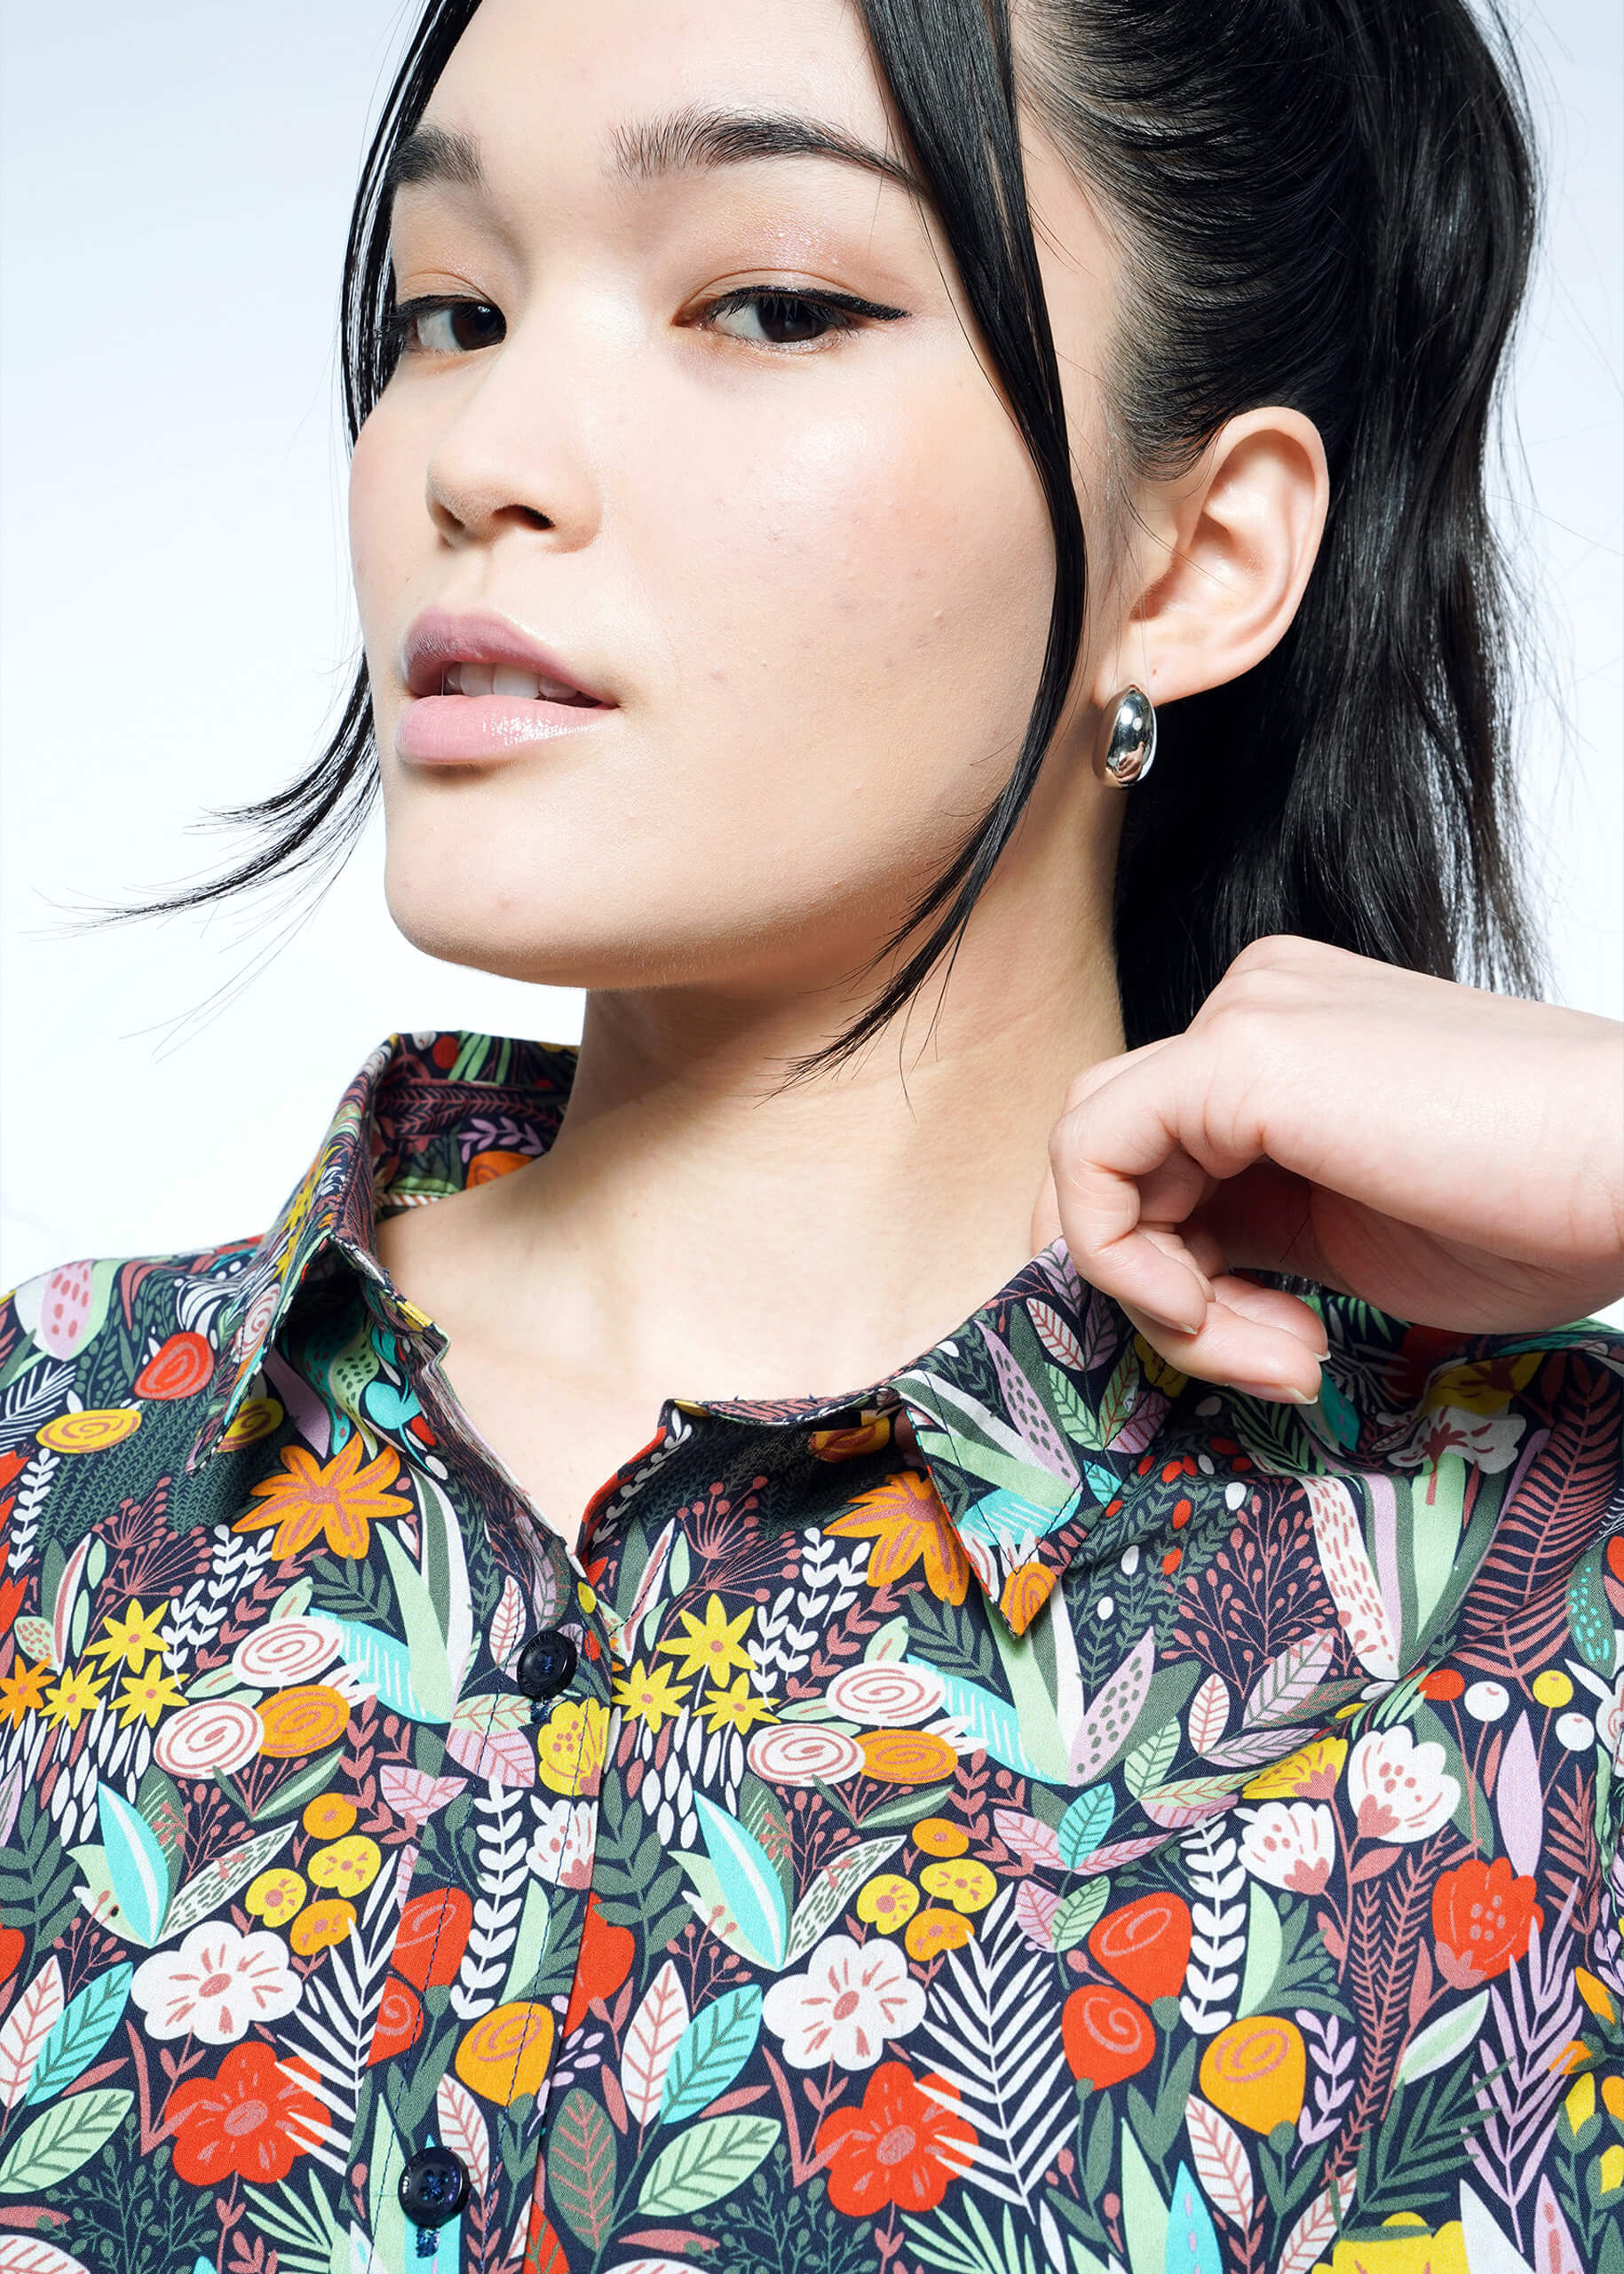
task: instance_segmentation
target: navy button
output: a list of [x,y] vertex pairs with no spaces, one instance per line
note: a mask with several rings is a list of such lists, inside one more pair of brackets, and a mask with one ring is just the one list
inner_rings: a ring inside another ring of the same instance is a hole
[[403,2209],[419,2227],[437,2229],[456,2217],[470,2198],[468,2174],[461,2161],[443,2146],[432,2146],[414,2153],[404,2166],[399,2183],[399,2196]]
[[556,1628],[542,1628],[525,1646],[516,1665],[515,1678],[519,1690],[537,1702],[551,1698],[566,1688],[575,1674],[579,1657],[574,1643],[567,1635]]

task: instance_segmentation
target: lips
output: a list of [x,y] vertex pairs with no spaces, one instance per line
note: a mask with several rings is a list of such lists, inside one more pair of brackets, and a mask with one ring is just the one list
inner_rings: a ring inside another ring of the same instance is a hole
[[411,700],[403,707],[395,735],[398,756],[422,763],[474,763],[501,758],[614,716],[614,700],[565,660],[499,617],[430,609],[413,622],[402,649],[402,671]]

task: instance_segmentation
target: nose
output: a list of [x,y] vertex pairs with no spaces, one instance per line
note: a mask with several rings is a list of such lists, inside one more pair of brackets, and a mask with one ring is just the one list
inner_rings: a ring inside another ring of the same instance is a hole
[[432,440],[426,466],[425,503],[440,537],[457,547],[492,543],[511,529],[549,534],[556,549],[573,550],[590,542],[601,519],[601,503],[583,429],[594,385],[569,350],[559,323],[542,323],[539,310],[497,345],[471,356],[463,386],[446,388],[447,413]]

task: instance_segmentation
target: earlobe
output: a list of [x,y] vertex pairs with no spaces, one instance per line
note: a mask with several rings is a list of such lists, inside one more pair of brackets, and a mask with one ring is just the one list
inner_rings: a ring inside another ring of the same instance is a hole
[[1313,424],[1295,410],[1276,407],[1250,411],[1225,424],[1189,474],[1157,487],[1145,516],[1150,530],[1141,594],[1123,626],[1121,642],[1105,665],[1095,701],[1106,702],[1126,677],[1138,680],[1157,704],[1224,684],[1253,667],[1275,647],[1294,618],[1316,558],[1328,505],[1329,483],[1323,444]]

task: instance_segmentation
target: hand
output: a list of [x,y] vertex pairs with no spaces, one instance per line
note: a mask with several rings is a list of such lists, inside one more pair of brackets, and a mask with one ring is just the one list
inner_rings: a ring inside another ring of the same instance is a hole
[[1299,1274],[1418,1323],[1467,1333],[1530,1330],[1577,1319],[1624,1293],[1624,1027],[1606,1019],[1426,978],[1304,939],[1281,936],[1256,942],[1236,960],[1185,1032],[1092,1066],[1073,1082],[1050,1142],[1050,1170],[1033,1218],[1034,1249],[1063,1233],[1080,1273],[1121,1303],[1148,1341],[1179,1370],[1264,1396],[1307,1402],[1317,1395],[1324,1330],[1309,1305],[1235,1275],[1244,1269]]

